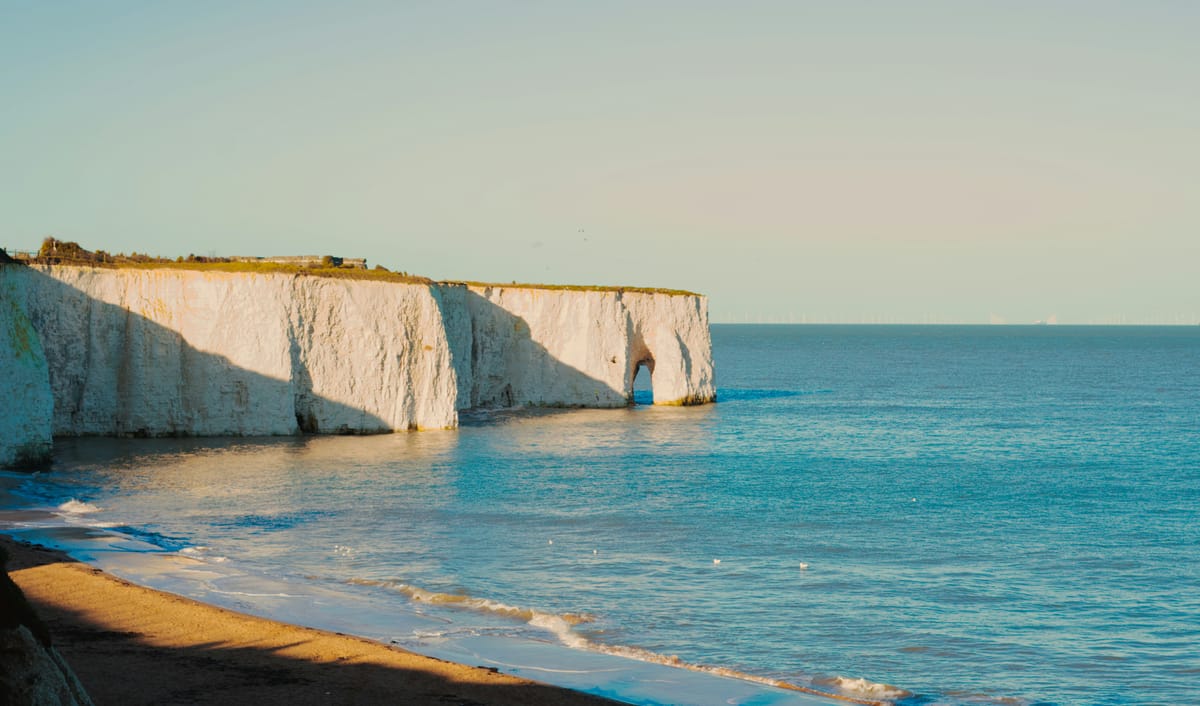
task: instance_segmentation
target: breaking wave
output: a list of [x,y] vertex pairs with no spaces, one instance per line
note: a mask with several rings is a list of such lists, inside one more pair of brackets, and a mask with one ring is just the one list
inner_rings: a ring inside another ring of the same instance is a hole
[[813,683],[832,690],[824,690],[795,684],[787,681],[745,673],[728,668],[689,663],[674,655],[666,655],[636,647],[598,643],[573,631],[574,626],[593,622],[595,617],[585,613],[554,614],[467,595],[434,592],[397,581],[362,579],[350,579],[347,583],[364,586],[381,587],[401,593],[414,601],[501,616],[522,621],[533,627],[549,632],[567,647],[747,681],[867,706],[884,706],[892,700],[912,696],[910,692],[889,685],[873,683],[863,679],[834,678]]
[[537,627],[549,626],[559,622],[567,626],[590,622],[595,619],[590,615],[570,613],[558,615],[512,606],[492,600],[473,597],[468,595],[434,592],[400,582],[363,579],[350,579],[348,583],[355,585],[383,587],[401,593],[414,601],[436,605],[441,605],[501,616],[523,621]]
[[227,557],[216,555],[210,553],[210,547],[204,546],[186,546],[179,550],[179,554],[195,559],[213,563],[223,563],[228,561]]
[[815,679],[814,684],[833,689],[842,694],[856,698],[882,700],[888,701],[906,698],[912,696],[912,693],[901,688],[886,684],[872,682],[862,678],[851,678],[839,676]]
[[90,503],[72,498],[57,506],[57,510],[64,513],[72,515],[81,515],[99,512],[101,508]]

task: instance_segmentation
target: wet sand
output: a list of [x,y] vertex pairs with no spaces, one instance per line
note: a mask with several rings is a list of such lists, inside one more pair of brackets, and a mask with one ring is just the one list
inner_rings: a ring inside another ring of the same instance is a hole
[[56,647],[68,661],[97,705],[254,703],[258,706],[324,704],[589,705],[611,704],[615,702],[498,673],[491,669],[451,663],[354,637],[286,624],[245,615],[131,584],[57,552],[22,544],[0,535],[0,543],[10,551],[9,573],[49,627]]

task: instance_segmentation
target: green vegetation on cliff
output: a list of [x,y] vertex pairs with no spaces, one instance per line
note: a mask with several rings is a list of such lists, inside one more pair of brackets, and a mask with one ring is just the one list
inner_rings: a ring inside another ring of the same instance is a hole
[[240,262],[222,261],[190,262],[185,260],[158,262],[117,264],[115,267],[129,269],[172,269],[214,272],[239,272],[269,274],[277,273],[343,279],[381,281],[417,284],[433,284],[433,279],[401,272],[395,272],[380,268],[371,270],[357,268],[309,266],[267,262]]
[[[250,258],[188,255],[173,259],[134,252],[128,255],[123,253],[111,254],[103,250],[88,251],[75,242],[45,238],[36,256],[17,260],[7,259],[7,254],[0,250],[0,262],[15,262],[26,264],[81,266],[120,269],[174,269],[215,272],[237,272],[271,274],[289,274],[348,279],[396,282],[416,284],[434,284],[430,278],[390,270],[377,265],[373,270],[358,266],[341,264],[339,259],[328,256],[303,264],[264,258],[256,260]],[[563,291],[629,292],[681,296],[700,296],[694,292],[679,289],[626,286],[488,282],[448,280],[437,284],[500,288],[516,288]]]
[[534,289],[564,291],[627,292],[657,294],[676,296],[702,296],[697,293],[685,290],[628,286],[596,285],[544,284],[514,282],[510,283],[503,283],[468,281],[441,281],[440,284],[455,285],[461,285],[480,288],[503,288]]
[[309,264],[240,258],[190,255],[173,259],[134,252],[128,255],[123,253],[111,254],[103,250],[91,251],[85,249],[75,242],[57,240],[51,237],[44,240],[37,254],[30,258],[18,261],[27,264],[81,266],[116,269],[174,269],[213,272],[238,272],[268,274],[290,274],[331,278],[425,284],[432,284],[432,279],[403,272],[394,272],[380,266],[371,269],[350,265],[338,265],[339,260],[330,256],[319,258]]

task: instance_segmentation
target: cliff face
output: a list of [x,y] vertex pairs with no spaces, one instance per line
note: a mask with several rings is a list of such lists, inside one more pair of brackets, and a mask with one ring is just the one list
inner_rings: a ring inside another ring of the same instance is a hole
[[12,275],[20,271],[18,267],[0,265],[0,399],[4,400],[0,407],[0,467],[38,467],[48,460],[51,449],[51,423],[53,400],[50,389],[48,367],[39,336],[34,329],[23,304],[20,278]]
[[638,292],[410,284],[275,274],[208,272],[170,269],[101,269],[85,267],[0,265],[0,377],[4,407],[18,412],[0,417],[0,465],[11,465],[19,454],[46,455],[51,436],[96,435],[286,435],[300,433],[367,433],[457,426],[457,410],[478,406],[623,406],[631,400],[633,380],[640,364],[651,371],[655,404],[700,404],[715,397],[706,301],[702,296]]
[[70,267],[41,267],[15,271],[26,310],[44,346],[54,407],[53,435],[288,435],[300,432],[355,433],[456,426],[455,383],[438,302],[429,286],[329,279],[272,274],[208,273],[177,270],[112,270]]
[[614,407],[627,405],[632,399],[633,382],[639,366],[644,364],[651,376],[655,404],[699,404],[714,401],[715,393],[706,301],[704,297],[628,291],[590,291],[492,286],[469,286],[464,294],[472,328],[469,365],[467,355],[456,355],[460,379],[471,379],[469,400],[461,398],[459,406],[559,406]]

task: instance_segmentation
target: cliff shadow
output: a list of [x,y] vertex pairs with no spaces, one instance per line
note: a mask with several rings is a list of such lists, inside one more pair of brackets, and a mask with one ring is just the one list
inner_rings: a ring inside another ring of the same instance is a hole
[[[104,301],[34,268],[22,267],[12,274],[27,278],[22,305],[40,339],[48,367],[53,404],[53,435],[60,436],[186,437],[191,436],[282,436],[308,433],[375,433],[389,431],[385,421],[367,411],[313,394],[311,377],[294,350],[264,350],[261,357],[278,365],[278,376],[243,367],[226,356],[198,349],[182,332],[123,306]],[[238,315],[235,301],[231,307],[215,311],[200,310],[185,326],[196,331],[221,329],[226,335],[243,333],[252,346],[269,347],[272,338]],[[141,308],[169,317],[177,316],[152,292],[139,292]],[[323,415],[340,420],[338,427],[326,428],[312,411],[319,400]],[[283,329],[289,325],[285,312],[281,312]],[[287,340],[276,330],[276,338]]]
[[[471,380],[469,400],[460,400],[459,409],[528,407],[573,408],[591,407],[612,408],[627,406],[632,400],[624,391],[559,359],[543,345],[533,339],[529,323],[523,318],[492,302],[484,296],[466,288],[463,299],[470,316],[470,341],[450,342],[457,372],[469,375]],[[615,354],[610,361],[613,366],[621,366],[625,362]]]
[[[693,406],[716,401],[704,298],[694,295],[683,305],[625,298],[631,294],[622,289],[604,290],[602,295],[589,299],[591,290],[565,292],[581,300],[562,299],[564,292],[517,285],[509,293],[504,285],[442,284],[442,291],[460,304],[449,309],[469,311],[468,331],[456,345],[454,335],[449,335],[455,368],[461,380],[470,380],[467,392],[460,391],[458,409],[525,407],[583,407],[612,408],[637,404],[663,406]],[[448,331],[461,315],[457,314],[447,319]],[[647,293],[639,290],[631,293],[640,298]],[[694,329],[704,326],[703,335]]]

